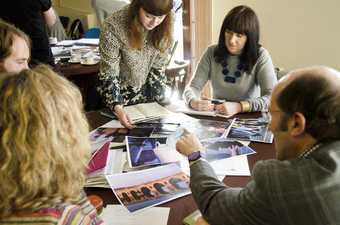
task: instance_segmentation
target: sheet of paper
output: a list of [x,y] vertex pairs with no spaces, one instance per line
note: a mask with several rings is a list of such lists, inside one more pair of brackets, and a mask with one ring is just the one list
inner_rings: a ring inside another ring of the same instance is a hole
[[126,208],[120,205],[107,205],[107,207],[103,209],[103,211],[100,216],[104,221],[105,224],[110,225],[148,225],[153,224],[162,225],[166,225],[169,217],[170,208],[162,207],[155,207],[151,208],[132,214],[127,211]]
[[177,112],[184,113],[191,115],[195,115],[210,116],[215,117],[216,115],[216,113],[212,111],[196,111],[192,109],[191,109],[187,106],[186,105],[184,101],[176,101],[175,103],[171,103],[171,104],[166,106],[167,109],[173,112]]
[[249,176],[251,175],[249,167],[248,160],[247,156],[241,155],[243,156],[238,156],[220,160],[210,162],[210,164],[213,168],[216,174],[216,175],[220,176],[224,175],[233,176]]
[[121,123],[117,120],[112,120],[108,122],[107,123],[99,127],[106,128],[124,128],[123,124],[122,126]]
[[81,38],[83,39],[76,40],[76,44],[89,45],[99,45],[99,39],[97,38]]
[[62,41],[57,43],[57,46],[71,46],[75,44],[77,40],[64,40]]

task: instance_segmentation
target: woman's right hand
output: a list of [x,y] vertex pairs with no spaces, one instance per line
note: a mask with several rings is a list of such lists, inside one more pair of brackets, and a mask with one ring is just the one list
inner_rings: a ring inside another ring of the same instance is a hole
[[129,117],[126,113],[121,105],[116,105],[114,108],[114,113],[117,117],[120,122],[125,128],[132,129],[134,127],[133,123]]
[[197,111],[213,111],[214,109],[214,104],[212,104],[210,100],[201,100],[193,99],[189,102],[191,108]]

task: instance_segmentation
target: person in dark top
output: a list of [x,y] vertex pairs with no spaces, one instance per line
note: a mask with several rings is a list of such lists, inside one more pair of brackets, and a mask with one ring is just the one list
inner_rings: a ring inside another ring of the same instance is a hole
[[13,24],[28,34],[32,41],[31,58],[31,64],[35,65],[39,63],[44,63],[52,65],[55,63],[54,62],[51,50],[49,44],[46,26],[51,27],[55,23],[56,19],[52,5],[51,0],[12,0],[5,3],[7,4],[2,4],[0,8],[0,17],[4,20]]

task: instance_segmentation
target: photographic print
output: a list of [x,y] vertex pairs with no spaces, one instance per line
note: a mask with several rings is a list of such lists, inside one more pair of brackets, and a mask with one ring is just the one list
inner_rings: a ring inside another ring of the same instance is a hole
[[163,138],[149,137],[138,137],[126,136],[126,143],[127,153],[129,165],[131,168],[138,167],[154,165],[158,165],[172,162],[176,162],[180,160],[180,154],[174,149],[170,148],[166,144],[166,138],[162,137]]
[[273,139],[273,134],[269,130],[269,126],[268,122],[264,119],[263,118],[249,119],[242,119],[236,118],[232,123],[231,128],[228,134],[227,133],[227,138],[239,140],[253,141],[257,142],[272,143]]
[[154,128],[150,127],[140,128],[126,129],[128,128],[111,128],[99,127],[90,133],[91,148],[92,152],[94,152],[100,148],[107,142],[111,142],[113,144],[110,146],[125,146],[125,138],[127,135],[134,136],[142,137],[146,137],[150,136],[153,131]]
[[204,158],[209,161],[224,159],[236,156],[253,154],[256,153],[254,150],[247,146],[246,146],[239,142],[234,140],[228,140],[224,138],[210,138],[212,139],[208,139],[202,140],[202,143],[205,148],[204,153]]
[[110,175],[106,177],[114,193],[122,205],[123,205],[127,208],[129,212],[133,212],[164,203],[183,196],[190,194],[189,181],[189,176],[183,172],[177,164],[173,163],[167,165],[139,171],[119,174]]
[[199,119],[197,120],[191,121],[188,123],[183,124],[182,128],[183,127],[195,134],[196,134],[199,139],[204,139],[218,137],[222,137],[226,135],[225,133],[230,124],[230,122],[226,121],[220,121],[203,119]]

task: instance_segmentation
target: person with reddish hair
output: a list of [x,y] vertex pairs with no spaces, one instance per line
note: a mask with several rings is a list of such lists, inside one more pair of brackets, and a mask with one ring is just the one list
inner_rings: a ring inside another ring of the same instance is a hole
[[98,91],[102,97],[107,107],[111,109],[116,115],[124,127],[133,128],[132,122],[124,111],[123,106],[128,105],[163,100],[166,86],[165,66],[168,60],[168,54],[172,41],[172,16],[173,0],[133,0],[130,4],[106,19],[102,27],[99,49],[100,47],[101,58]]

